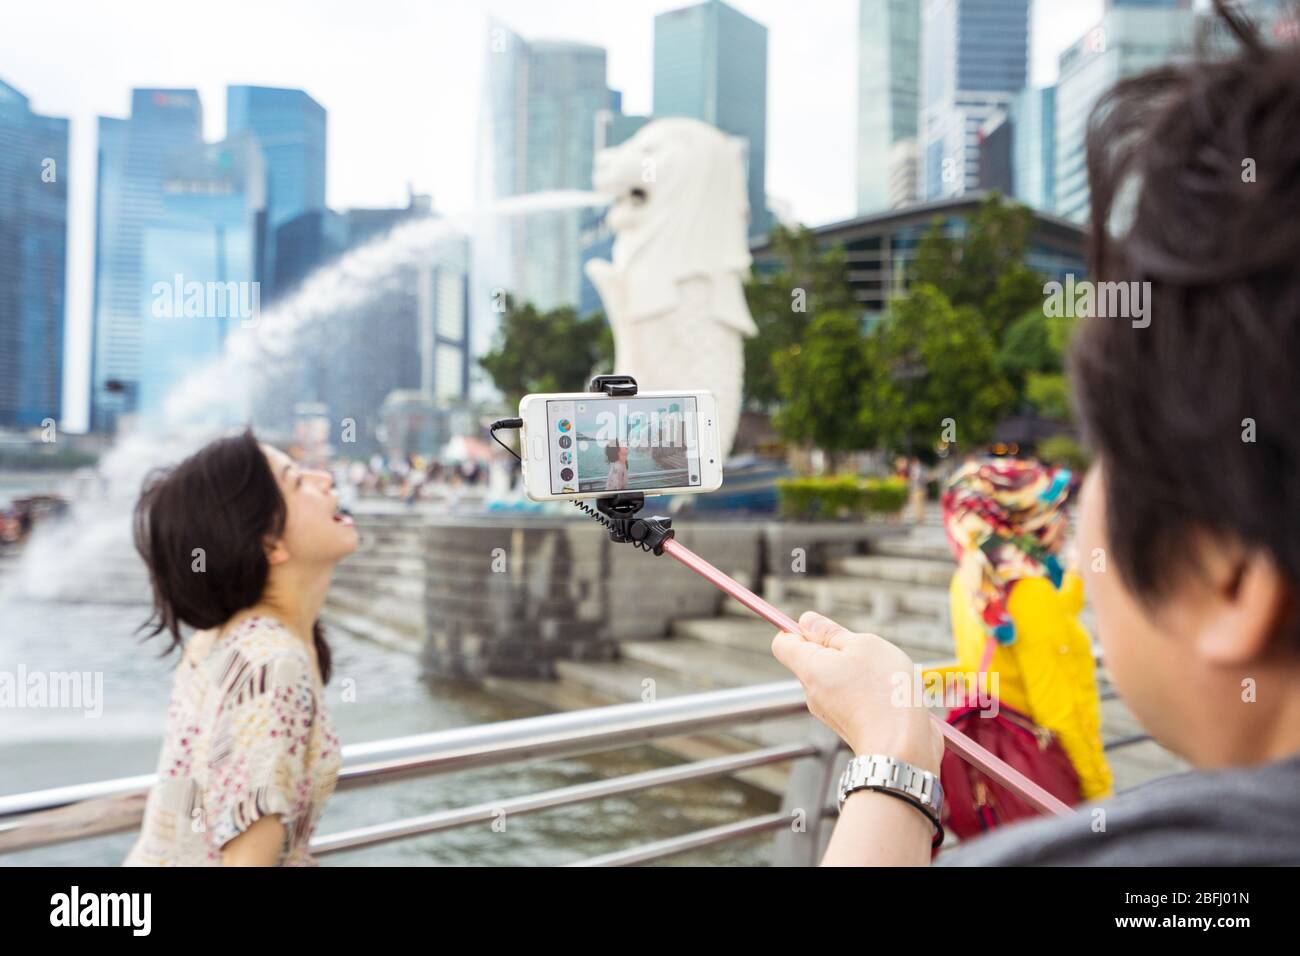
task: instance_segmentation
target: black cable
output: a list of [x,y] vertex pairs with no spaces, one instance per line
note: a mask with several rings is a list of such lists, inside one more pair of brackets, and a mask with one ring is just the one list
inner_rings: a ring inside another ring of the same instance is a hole
[[591,517],[608,530],[612,531],[616,530],[614,523],[608,518],[589,506],[580,499],[570,499],[572,504]]
[[511,418],[498,420],[490,425],[490,436],[507,451],[522,462],[520,455],[502,441],[496,434],[497,429],[520,429],[524,421],[520,418]]

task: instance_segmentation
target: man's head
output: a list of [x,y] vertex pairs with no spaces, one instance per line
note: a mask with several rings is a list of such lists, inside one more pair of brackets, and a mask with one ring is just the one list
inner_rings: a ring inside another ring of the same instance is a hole
[[1300,197],[1300,54],[1295,46],[1265,45],[1239,17],[1215,2],[1240,44],[1240,54],[1165,67],[1122,82],[1099,103],[1090,125],[1088,144],[1093,269],[1100,281],[1150,282],[1148,327],[1108,318],[1084,318],[1071,361],[1080,417],[1099,460],[1085,485],[1080,524],[1081,553],[1109,670],[1136,715],[1163,743],[1200,764],[1242,763],[1277,755],[1278,726],[1297,715],[1294,701],[1300,688]]

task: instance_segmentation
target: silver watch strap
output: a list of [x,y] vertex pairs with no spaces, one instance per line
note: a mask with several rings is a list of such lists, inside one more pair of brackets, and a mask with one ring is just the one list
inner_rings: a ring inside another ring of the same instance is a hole
[[889,790],[906,798],[929,816],[937,820],[941,818],[943,791],[937,775],[906,762],[886,755],[870,754],[855,757],[849,761],[841,777],[839,792],[839,806],[841,810],[848,795],[858,790],[867,788]]

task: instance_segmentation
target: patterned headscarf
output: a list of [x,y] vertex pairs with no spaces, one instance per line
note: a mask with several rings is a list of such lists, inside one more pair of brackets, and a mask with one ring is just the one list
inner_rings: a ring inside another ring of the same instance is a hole
[[1010,589],[1018,579],[1046,576],[1059,588],[1064,570],[1057,556],[1069,528],[1064,506],[1071,477],[1069,469],[1049,470],[1037,462],[1008,459],[992,459],[965,465],[951,479],[941,500],[947,538],[959,565],[959,576],[972,598],[976,611],[988,630],[1003,645],[1015,640],[1015,628],[1006,606]]

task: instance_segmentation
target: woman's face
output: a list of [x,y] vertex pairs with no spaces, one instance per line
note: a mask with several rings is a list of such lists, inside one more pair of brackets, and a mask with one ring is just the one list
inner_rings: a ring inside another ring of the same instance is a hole
[[291,559],[316,564],[333,564],[354,551],[358,543],[358,537],[351,518],[339,513],[337,496],[333,489],[333,478],[328,472],[303,469],[282,451],[264,444],[262,448],[278,482],[286,504],[286,520],[281,542]]

